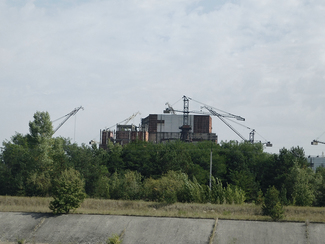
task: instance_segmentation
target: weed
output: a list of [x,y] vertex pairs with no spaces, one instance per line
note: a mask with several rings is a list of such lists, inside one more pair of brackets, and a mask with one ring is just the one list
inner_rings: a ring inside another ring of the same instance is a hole
[[179,210],[178,213],[179,216],[183,216],[187,214],[188,213],[184,210]]
[[113,234],[113,236],[109,238],[108,239],[106,242],[108,244],[121,244],[122,242],[122,240],[121,240],[119,235],[115,234]]
[[18,239],[17,242],[19,244],[25,244],[26,240],[24,239]]

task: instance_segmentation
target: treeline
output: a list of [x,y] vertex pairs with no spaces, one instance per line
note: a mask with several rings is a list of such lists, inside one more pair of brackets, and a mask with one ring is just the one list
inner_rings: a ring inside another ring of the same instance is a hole
[[[4,149],[0,156],[0,195],[41,196],[52,196],[53,180],[58,178],[61,173],[68,169],[74,169],[84,181],[84,190],[89,197],[120,199],[140,199],[154,201],[179,202],[202,202],[225,203],[260,202],[267,190],[273,186],[278,190],[280,199],[283,205],[318,206],[325,206],[325,168],[318,168],[316,173],[308,167],[308,163],[302,148],[296,147],[289,149],[282,148],[278,154],[270,154],[263,151],[263,144],[229,142],[217,144],[207,141],[194,144],[179,141],[161,144],[138,141],[124,146],[110,143],[107,150],[100,149],[95,146],[83,145],[79,146],[64,138],[58,137],[52,137],[53,131],[49,114],[45,112],[36,112],[34,116],[34,120],[29,123],[29,133],[25,135],[17,133],[8,141],[3,142]],[[212,187],[209,189],[210,155],[212,151]]]

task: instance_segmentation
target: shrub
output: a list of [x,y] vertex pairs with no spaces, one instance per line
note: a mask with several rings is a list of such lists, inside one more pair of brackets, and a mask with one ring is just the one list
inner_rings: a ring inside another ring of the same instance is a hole
[[178,190],[177,195],[178,201],[183,202],[194,202],[201,203],[206,201],[205,192],[205,188],[202,187],[198,182],[194,176],[193,181],[189,180],[187,175],[184,173],[179,173],[177,174],[178,178],[178,181],[181,187]]
[[280,201],[279,196],[279,191],[273,186],[269,188],[268,189],[265,195],[264,204],[262,205],[262,209],[263,215],[271,216],[272,220],[276,221],[284,218],[284,211],[283,206]]
[[211,203],[214,203],[223,204],[225,200],[225,192],[222,183],[218,178],[216,180],[212,175],[212,180],[211,178],[212,183],[210,195],[210,199]]
[[135,171],[128,171],[123,174],[120,174],[116,172],[110,177],[109,182],[110,197],[113,199],[133,200],[137,200],[141,198],[143,189],[142,188],[142,184],[141,180],[142,178],[141,174]]
[[262,205],[264,203],[264,199],[262,190],[260,189],[257,194],[257,196],[255,204],[258,205]]
[[226,203],[228,204],[232,204],[234,201],[234,195],[233,190],[231,186],[232,185],[227,184],[227,188],[225,190],[225,195]]
[[233,199],[235,204],[242,204],[244,203],[246,199],[245,194],[246,196],[245,191],[244,191],[240,188],[236,186],[234,186],[233,189]]
[[81,179],[80,174],[77,170],[70,168],[70,169],[63,171],[58,177],[53,180],[52,187],[53,185],[52,192],[52,196],[54,200],[50,202],[49,208],[53,211],[54,214],[67,213],[71,210],[78,208],[84,199],[86,195],[84,192],[84,181]]
[[109,238],[108,239],[106,242],[108,244],[121,244],[122,242],[121,238],[116,234],[113,234],[113,236]]
[[177,194],[179,193],[183,186],[182,182],[179,178],[179,175],[175,172],[170,170],[167,174],[156,180],[151,178],[145,180],[144,185],[144,194],[146,199],[150,201],[154,201],[165,202],[169,204],[171,204],[177,202]]
[[105,176],[102,176],[98,179],[95,191],[95,197],[103,198],[108,199],[109,199],[110,195],[109,194],[109,178]]

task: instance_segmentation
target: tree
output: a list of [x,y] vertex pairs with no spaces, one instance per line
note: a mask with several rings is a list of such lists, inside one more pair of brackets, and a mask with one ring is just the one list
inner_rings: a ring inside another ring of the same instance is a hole
[[324,207],[325,205],[325,168],[323,167],[318,167],[316,170],[316,175],[315,177],[318,183],[317,186],[316,194],[315,192],[316,198],[315,205],[317,206]]
[[50,202],[49,208],[53,211],[54,214],[69,213],[70,210],[73,210],[78,208],[86,196],[84,192],[84,181],[82,180],[79,172],[71,168],[63,171],[58,177],[53,180],[52,187],[52,195],[54,200]]
[[53,128],[49,113],[47,112],[41,112],[37,111],[33,116],[34,120],[29,122],[29,126],[30,138],[33,142],[38,143],[44,138],[51,138],[53,134]]
[[292,198],[292,204],[300,206],[310,206],[314,203],[316,194],[317,184],[316,176],[312,169],[308,168],[301,168],[296,161],[294,165],[291,169],[286,182],[286,188],[289,192]]
[[269,188],[268,189],[265,195],[264,204],[262,205],[262,209],[263,215],[271,216],[272,220],[276,221],[281,219],[284,218],[284,211],[283,206],[280,201],[279,196],[279,191],[273,186]]

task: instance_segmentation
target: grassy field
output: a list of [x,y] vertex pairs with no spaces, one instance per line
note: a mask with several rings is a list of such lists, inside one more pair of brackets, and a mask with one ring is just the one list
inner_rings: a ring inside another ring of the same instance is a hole
[[[101,199],[86,199],[80,207],[72,213],[79,214],[104,214],[115,215],[150,216],[173,217],[226,219],[249,220],[255,220],[270,221],[271,217],[261,216],[261,207],[253,204],[231,205],[204,204],[188,203],[177,203],[169,205],[163,203],[139,201],[105,200]],[[20,197],[0,196],[0,211],[5,212],[33,212],[52,213],[48,207],[52,198],[30,197]],[[285,219],[282,221],[320,222],[325,223],[325,208],[289,206],[285,208]]]

